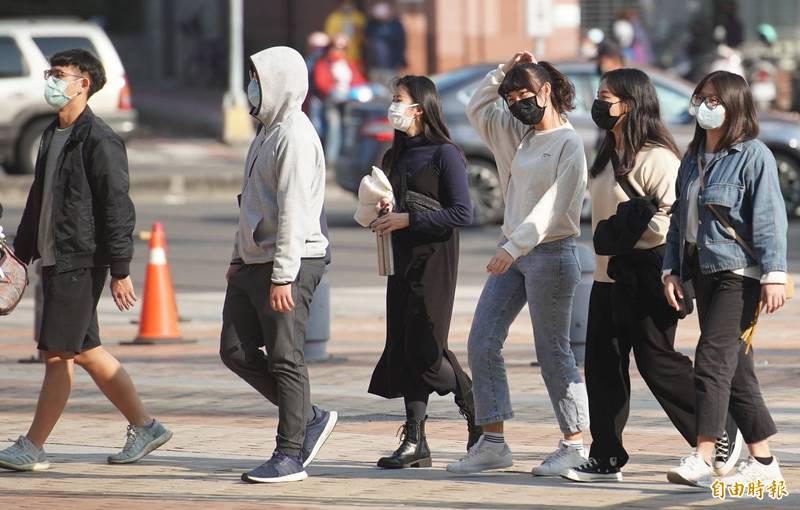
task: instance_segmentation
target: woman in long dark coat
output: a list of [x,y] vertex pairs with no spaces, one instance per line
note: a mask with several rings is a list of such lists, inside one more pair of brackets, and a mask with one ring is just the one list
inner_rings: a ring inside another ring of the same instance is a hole
[[[381,234],[392,233],[396,272],[387,281],[387,329],[386,346],[372,376],[369,392],[387,398],[404,397],[407,418],[400,446],[393,454],[378,461],[378,466],[384,468],[426,467],[432,464],[424,430],[428,397],[434,391],[442,395],[453,393],[460,412],[467,419],[470,445],[477,441],[482,431],[474,425],[474,412],[471,382],[447,344],[457,278],[459,242],[458,228],[471,224],[472,216],[464,155],[451,140],[443,118],[439,97],[433,82],[425,76],[405,76],[395,81],[393,101],[387,117],[395,129],[393,145],[383,157],[383,169],[388,173],[397,203],[395,210],[384,214],[372,224],[373,231]],[[383,202],[378,206],[390,211],[389,203]]]

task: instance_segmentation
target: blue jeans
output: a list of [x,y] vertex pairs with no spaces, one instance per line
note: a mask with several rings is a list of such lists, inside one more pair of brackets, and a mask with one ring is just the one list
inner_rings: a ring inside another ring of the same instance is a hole
[[543,378],[561,431],[566,434],[587,430],[589,422],[587,393],[570,346],[569,332],[573,297],[580,278],[580,269],[573,237],[537,246],[527,254],[517,259],[505,273],[489,277],[480,296],[469,337],[468,348],[469,365],[472,373],[476,424],[483,425],[501,422],[514,417],[502,349],[510,326],[527,301],[532,321],[535,347]]

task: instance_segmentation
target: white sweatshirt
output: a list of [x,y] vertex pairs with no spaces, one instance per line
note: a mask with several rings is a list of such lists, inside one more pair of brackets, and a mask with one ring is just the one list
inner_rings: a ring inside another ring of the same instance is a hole
[[261,104],[251,112],[263,125],[251,145],[245,164],[239,223],[233,257],[249,264],[274,262],[271,281],[276,284],[292,283],[298,274],[302,258],[323,258],[329,243],[321,231],[320,218],[323,205],[325,188],[325,165],[322,147],[318,136],[309,119],[300,109],[308,89],[308,75],[304,60],[299,53],[289,47],[272,47],[250,57],[260,79]]
[[587,167],[582,139],[569,122],[555,129],[536,132],[516,119],[498,95],[498,88],[505,75],[499,68],[489,73],[479,85],[467,107],[467,115],[471,124],[493,153],[497,164],[505,202],[504,221],[502,231],[506,240],[502,246],[515,259],[528,253],[539,244],[579,235],[580,231],[580,213],[587,183]]

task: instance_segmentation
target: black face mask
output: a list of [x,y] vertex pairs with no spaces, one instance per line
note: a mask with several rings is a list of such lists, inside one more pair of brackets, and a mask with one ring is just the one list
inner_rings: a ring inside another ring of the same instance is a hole
[[511,105],[509,109],[514,117],[524,124],[529,125],[535,125],[541,122],[544,115],[546,106],[539,106],[536,100],[536,95],[528,98],[518,100]]
[[591,109],[591,115],[593,120],[598,127],[605,130],[611,130],[616,124],[620,117],[621,116],[614,116],[610,115],[610,109],[615,103],[610,102],[598,99],[595,99]]

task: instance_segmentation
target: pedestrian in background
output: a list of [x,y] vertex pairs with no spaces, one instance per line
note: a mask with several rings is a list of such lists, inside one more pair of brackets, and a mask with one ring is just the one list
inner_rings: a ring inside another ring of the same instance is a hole
[[505,200],[503,237],[486,269],[489,275],[478,302],[468,342],[469,365],[474,379],[476,423],[484,428],[483,436],[460,461],[449,465],[448,472],[467,473],[508,467],[513,464],[511,452],[504,439],[503,423],[514,416],[502,351],[509,327],[527,302],[531,316],[536,351],[542,374],[563,437],[556,450],[531,471],[534,475],[553,476],[585,461],[582,434],[590,426],[586,391],[571,348],[569,335],[573,297],[581,276],[574,238],[580,234],[580,212],[586,187],[586,163],[582,140],[565,115],[574,108],[575,92],[573,84],[549,62],[537,63],[532,53],[520,52],[481,81],[467,107],[469,121],[492,152],[496,160]]
[[472,382],[448,347],[448,338],[458,274],[459,239],[458,229],[472,224],[472,212],[464,155],[450,138],[435,85],[429,78],[422,76],[403,76],[393,84],[393,100],[387,117],[395,130],[393,144],[383,157],[383,168],[388,174],[399,207],[394,212],[386,201],[377,205],[389,212],[373,222],[372,229],[382,235],[391,232],[396,274],[387,278],[387,332],[385,349],[373,373],[368,392],[387,398],[403,397],[406,413],[401,445],[391,456],[381,458],[377,465],[382,468],[431,467],[431,457],[425,434],[428,398],[433,391],[443,395],[453,393],[460,412],[468,421],[468,445],[475,443],[482,432],[475,426]]
[[333,37],[324,55],[316,62],[313,72],[313,88],[323,101],[324,122],[326,127],[325,148],[325,155],[327,163],[330,167],[334,167],[340,153],[344,134],[343,120],[345,107],[348,101],[351,88],[367,83],[359,68],[347,55],[349,40],[345,35],[340,34]]
[[390,5],[384,1],[375,5],[372,10],[372,16],[369,20],[366,29],[366,40],[365,44],[369,81],[386,86],[390,85],[392,80],[406,65],[405,53],[406,49],[406,37],[405,30],[400,20],[394,13]]
[[[592,109],[592,117],[597,126],[606,132],[604,142],[590,171],[590,186],[596,267],[589,305],[585,373],[589,402],[592,443],[589,461],[566,472],[565,478],[580,482],[622,481],[621,469],[630,458],[623,444],[623,434],[630,410],[629,354],[633,351],[638,371],[673,424],[691,446],[696,446],[694,373],[691,358],[673,349],[679,313],[670,307],[664,298],[660,278],[669,221],[669,211],[675,200],[675,185],[679,164],[679,150],[662,121],[656,90],[648,76],[640,70],[623,68],[606,73],[602,79]],[[725,475],[734,468],[743,443],[732,418],[718,443],[714,461]]]
[[323,32],[316,31],[310,34],[307,39],[305,62],[308,71],[309,87],[309,91],[305,102],[303,106],[303,110],[308,116],[321,139],[325,140],[324,119],[324,111],[323,100],[319,92],[314,85],[313,74],[314,67],[319,59],[325,54],[326,50],[330,43],[330,37]]
[[128,374],[118,360],[101,345],[96,309],[110,268],[112,297],[121,312],[134,307],[136,298],[129,272],[133,251],[134,207],[129,195],[129,181],[126,150],[122,140],[87,105],[89,98],[106,84],[103,64],[91,53],[82,49],[72,49],[52,55],[49,70],[45,71],[45,101],[58,112],[57,118],[45,129],[36,162],[34,180],[14,242],[15,254],[25,263],[41,259],[43,286],[43,309],[38,345],[44,359],[45,373],[34,418],[28,432],[0,454],[0,467],[22,471],[47,469],[49,465],[43,446],[62,414],[71,391],[75,363],[85,369],[103,393],[128,420],[127,439],[122,451],[106,458],[110,464],[134,463],[168,441],[173,434],[146,411]]
[[332,38],[340,34],[344,34],[348,39],[350,44],[346,47],[346,54],[350,61],[361,70],[363,69],[363,55],[364,33],[367,22],[367,18],[362,12],[358,10],[353,0],[342,0],[334,11],[329,14],[324,23],[324,31]]
[[323,275],[328,242],[322,231],[325,182],[325,166],[321,143],[310,121],[300,109],[308,91],[307,71],[301,54],[289,47],[272,47],[251,56],[248,98],[252,106],[251,113],[260,123],[246,158],[240,202],[239,225],[235,240],[232,259],[226,275],[228,283],[223,310],[220,353],[223,363],[278,408],[277,444],[271,458],[260,466],[242,475],[244,482],[259,483],[299,481],[308,477],[305,468],[315,457],[335,426],[338,414],[311,404],[308,373],[304,358],[305,333],[312,296]]
[[667,474],[672,483],[707,486],[716,473],[712,464],[715,441],[725,431],[726,417],[729,411],[738,425],[750,452],[749,458],[741,463],[736,474],[722,479],[728,486],[758,482],[766,485],[783,480],[778,461],[771,453],[767,439],[778,431],[763,399],[755,372],[753,349],[740,339],[760,308],[771,314],[783,306],[786,294],[787,246],[787,218],[774,155],[759,139],[756,108],[747,82],[739,75],[719,70],[704,77],[694,90],[690,110],[697,122],[694,137],[681,162],[676,188],[678,203],[671,216],[664,262],[664,292],[669,303],[677,310],[686,298],[685,281],[690,279],[695,293],[701,334],[695,352],[696,422],[697,449]]

